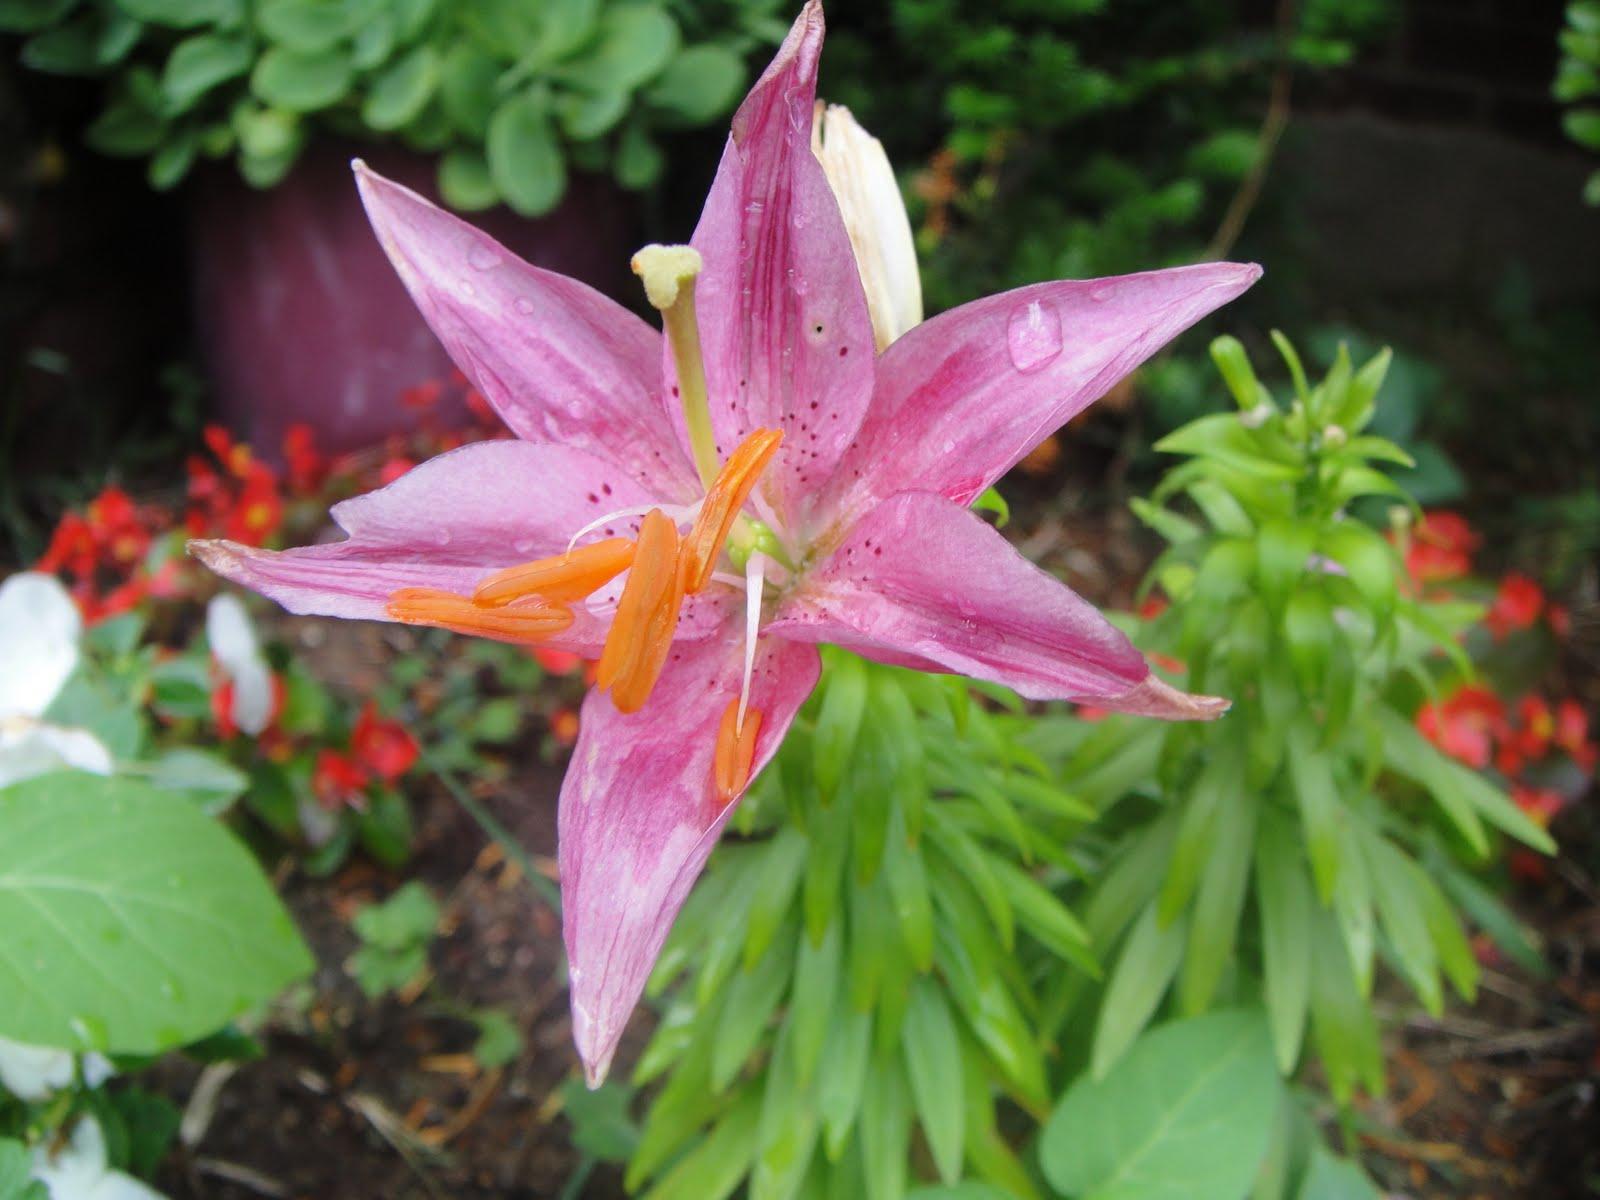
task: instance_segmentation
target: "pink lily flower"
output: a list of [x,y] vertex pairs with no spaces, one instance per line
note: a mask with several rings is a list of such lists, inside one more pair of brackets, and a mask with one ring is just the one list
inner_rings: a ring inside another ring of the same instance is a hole
[[810,142],[823,11],[811,0],[740,109],[691,247],[650,247],[635,260],[668,337],[582,284],[526,264],[471,226],[357,164],[357,181],[378,236],[436,334],[518,437],[466,446],[418,466],[386,488],[334,506],[346,540],[277,553],[215,540],[192,545],[208,566],[299,613],[411,621],[601,658],[559,801],[559,851],[575,1040],[592,1085],[602,1080],[672,922],[744,790],[773,755],[820,673],[817,643],[835,643],[874,660],[995,681],[1031,698],[1068,700],[1174,720],[1215,717],[1227,702],[1182,694],[1157,678],[1134,647],[1088,603],[1025,559],[967,505],[1036,445],[1190,324],[1242,292],[1261,274],[1258,266],[1218,263],[1098,280],[1043,283],[975,302],[914,326],[880,353],[842,213]]

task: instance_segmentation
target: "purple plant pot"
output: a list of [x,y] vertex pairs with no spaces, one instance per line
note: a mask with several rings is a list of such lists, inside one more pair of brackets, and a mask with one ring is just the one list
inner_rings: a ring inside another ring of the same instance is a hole
[[[193,293],[202,355],[212,382],[219,418],[266,456],[278,457],[285,429],[300,421],[313,427],[322,448],[336,452],[368,445],[413,427],[424,416],[401,403],[403,390],[447,375],[452,365],[416,310],[370,229],[348,164],[358,152],[377,170],[436,200],[433,159],[398,148],[342,145],[325,141],[312,145],[281,184],[269,190],[252,190],[226,165],[196,180],[190,226]],[[574,177],[561,207],[544,219],[526,220],[501,207],[470,219],[524,258],[617,295],[626,281],[631,215],[623,194],[605,179]],[[465,412],[438,412],[445,420],[465,419]]]

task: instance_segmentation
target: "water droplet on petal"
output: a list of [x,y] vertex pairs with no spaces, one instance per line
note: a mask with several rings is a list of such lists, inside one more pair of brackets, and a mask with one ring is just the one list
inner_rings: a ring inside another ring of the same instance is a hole
[[474,284],[466,280],[459,281],[459,289],[463,297],[470,299],[475,298],[477,294],[477,290]]
[[1113,286],[1106,284],[1091,288],[1088,294],[1089,299],[1096,303],[1102,303],[1110,299],[1115,291]]
[[468,255],[468,262],[473,268],[483,271],[492,269],[500,264],[500,257],[492,247],[482,243],[476,243],[470,249]]
[[1038,300],[1014,309],[1008,320],[1007,343],[1013,366],[1020,372],[1026,373],[1042,369],[1060,355],[1063,347],[1062,333],[1059,315],[1054,308],[1047,307]]
[[533,302],[525,297],[519,296],[514,299],[513,304],[516,311],[524,315],[530,315],[536,310]]

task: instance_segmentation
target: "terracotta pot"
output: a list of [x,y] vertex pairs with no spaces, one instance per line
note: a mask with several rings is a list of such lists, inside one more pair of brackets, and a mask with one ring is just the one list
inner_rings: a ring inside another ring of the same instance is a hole
[[[321,142],[309,149],[282,183],[269,190],[253,190],[222,165],[195,182],[190,224],[193,291],[201,353],[213,384],[220,419],[264,454],[277,455],[285,428],[298,421],[310,424],[329,451],[365,446],[413,426],[422,416],[399,401],[404,389],[448,374],[450,362],[417,312],[370,230],[348,164],[357,153],[381,172],[436,200],[433,159],[401,149]],[[606,180],[576,177],[558,211],[532,222],[501,208],[469,218],[526,259],[618,295],[627,278],[631,217],[624,196]]]

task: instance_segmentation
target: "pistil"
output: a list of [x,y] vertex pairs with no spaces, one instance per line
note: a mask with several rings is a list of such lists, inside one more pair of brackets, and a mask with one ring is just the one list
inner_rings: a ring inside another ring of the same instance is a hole
[[642,278],[649,303],[662,313],[664,326],[676,368],[678,392],[695,463],[703,486],[709,490],[719,471],[695,307],[695,281],[703,266],[700,254],[691,247],[652,244],[637,252],[630,263],[634,272]]

